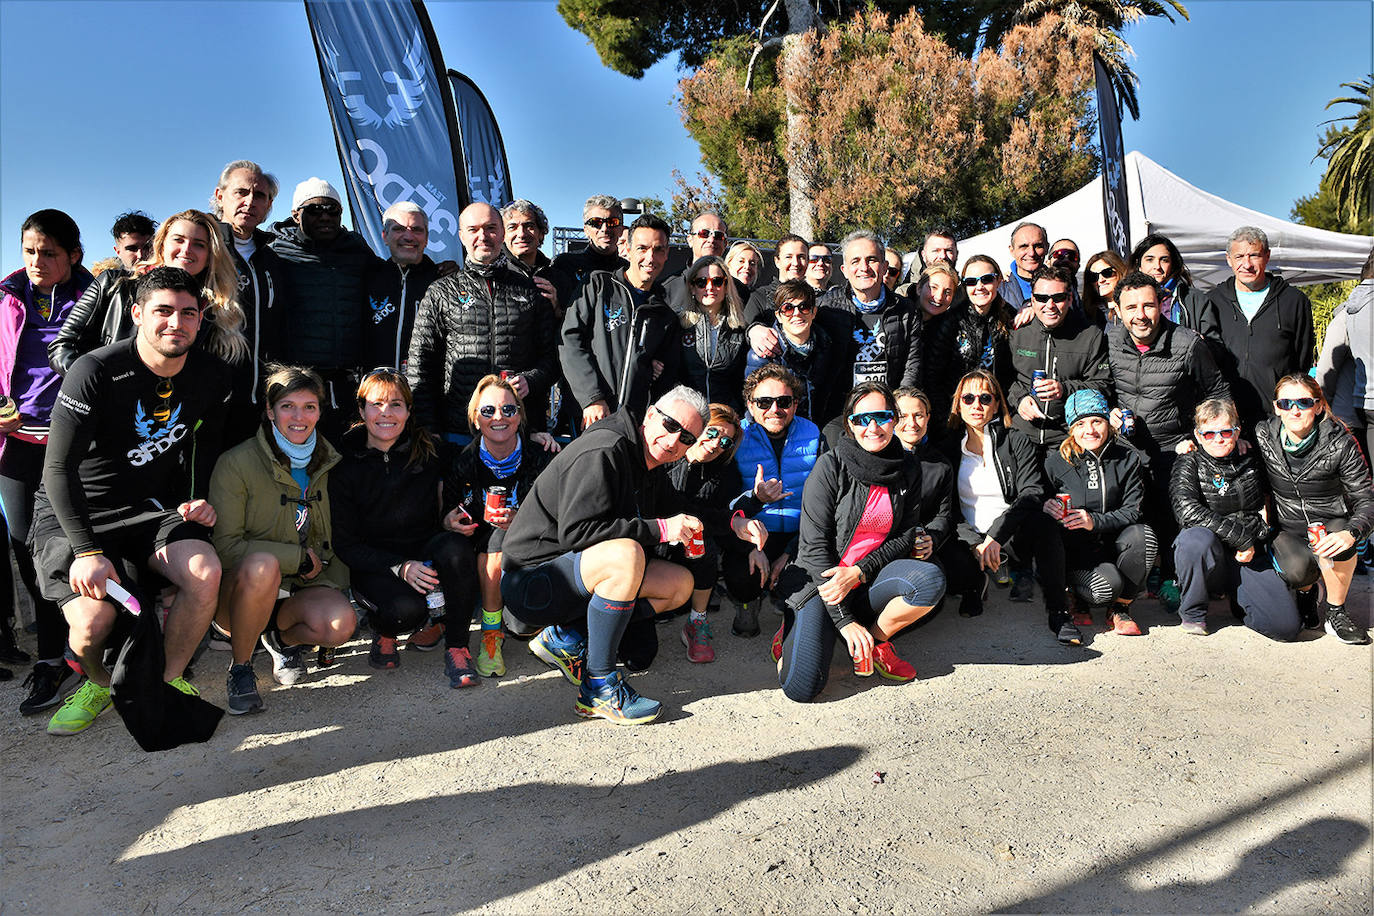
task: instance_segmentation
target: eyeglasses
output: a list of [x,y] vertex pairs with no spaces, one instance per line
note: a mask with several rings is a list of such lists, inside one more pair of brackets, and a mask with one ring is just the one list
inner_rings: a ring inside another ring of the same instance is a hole
[[982,274],[984,275],[963,277],[962,284],[967,288],[972,288],[979,285],[991,285],[998,282],[998,275],[994,273]]
[[756,397],[751,399],[752,403],[765,413],[776,405],[779,409],[784,411],[792,409],[796,401],[795,397],[790,394],[785,396],[769,397]]
[[667,414],[655,408],[656,412],[665,431],[670,435],[676,435],[682,445],[689,447],[697,442],[697,436],[686,430],[683,425]]
[[595,230],[600,230],[604,228],[614,229],[620,227],[624,224],[620,218],[612,217],[603,218],[597,217],[593,217],[584,220],[584,225],[588,226]]
[[1198,436],[1207,441],[1212,441],[1218,439],[1225,440],[1229,440],[1235,437],[1239,431],[1239,427],[1230,427],[1214,430],[1201,430],[1197,431]]
[[1313,408],[1317,402],[1315,398],[1309,397],[1290,399],[1291,398],[1277,399],[1275,403],[1278,409],[1286,411],[1293,410],[1308,410]]
[[313,217],[324,216],[334,216],[341,215],[342,209],[338,204],[308,204],[301,207],[302,212]]
[[720,289],[724,287],[726,282],[724,277],[705,277],[699,276],[692,279],[691,283],[693,287],[700,290],[707,288],[708,284],[713,289]]
[[[503,417],[508,418],[516,416],[519,411],[519,406],[515,404],[504,404],[500,406],[500,412]],[[492,419],[497,414],[497,407],[494,405],[483,405],[477,410],[480,416],[486,419]]]
[[990,393],[985,392],[977,394],[965,393],[961,396],[962,403],[966,405],[972,405],[976,402],[983,406],[988,406],[994,403],[996,397]]
[[709,239],[715,241],[722,241],[727,238],[727,234],[721,230],[701,229],[691,233],[696,237],[702,239]]
[[1057,304],[1061,304],[1067,301],[1070,297],[1068,292],[1061,292],[1059,293],[1034,293],[1033,298],[1036,302],[1043,303],[1052,301]]
[[814,304],[803,302],[785,302],[778,306],[778,312],[783,315],[788,316],[795,314],[805,315],[812,313],[815,308]]
[[719,440],[721,449],[728,450],[732,447],[735,441],[733,437],[724,435],[720,428],[712,426],[707,428],[704,432],[703,437],[706,441],[715,440]]
[[871,424],[876,424],[880,426],[884,426],[894,422],[894,413],[890,410],[880,410],[853,414],[848,417],[848,421],[851,425],[859,427],[866,427]]
[[1090,283],[1095,283],[1102,279],[1110,279],[1116,276],[1116,268],[1108,266],[1099,271],[1095,271],[1089,270],[1085,272],[1085,279]]

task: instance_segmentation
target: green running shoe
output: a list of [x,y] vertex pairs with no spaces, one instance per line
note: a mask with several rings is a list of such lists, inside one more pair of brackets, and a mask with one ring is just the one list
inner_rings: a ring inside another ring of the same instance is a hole
[[50,721],[47,730],[49,734],[65,736],[77,734],[91,725],[100,714],[111,706],[110,690],[88,680],[66,699]]

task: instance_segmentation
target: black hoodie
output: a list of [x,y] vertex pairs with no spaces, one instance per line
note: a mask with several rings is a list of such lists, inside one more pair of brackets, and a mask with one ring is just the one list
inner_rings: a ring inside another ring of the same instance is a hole
[[1268,415],[1278,379],[1290,373],[1307,373],[1314,363],[1316,342],[1312,317],[1312,306],[1306,295],[1276,274],[1269,273],[1268,294],[1252,321],[1247,321],[1238,304],[1234,277],[1216,286],[1209,295],[1208,301],[1216,313],[1223,348],[1217,353],[1219,367],[1227,379],[1244,427],[1249,428]]

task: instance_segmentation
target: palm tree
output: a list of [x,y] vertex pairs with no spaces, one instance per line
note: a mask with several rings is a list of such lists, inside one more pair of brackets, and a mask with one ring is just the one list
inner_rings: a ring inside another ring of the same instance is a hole
[[1324,180],[1334,194],[1338,210],[1352,225],[1371,212],[1372,176],[1374,172],[1374,117],[1370,114],[1374,99],[1374,74],[1357,83],[1341,83],[1343,87],[1354,90],[1357,95],[1332,99],[1325,108],[1341,104],[1357,105],[1358,111],[1324,122],[1332,125],[1344,121],[1354,122],[1330,133],[1316,156],[1329,158]]
[[995,0],[980,0],[985,13],[977,40],[984,47],[996,47],[1011,28],[1018,24],[1034,22],[1052,12],[1062,17],[1066,30],[1086,30],[1092,34],[1096,51],[1103,61],[1119,102],[1136,119],[1140,118],[1136,89],[1139,79],[1126,61],[1135,53],[1120,33],[1128,26],[1149,17],[1164,17],[1175,23],[1173,12],[1188,20],[1188,11],[1179,0],[1021,0],[1017,2],[999,2]]

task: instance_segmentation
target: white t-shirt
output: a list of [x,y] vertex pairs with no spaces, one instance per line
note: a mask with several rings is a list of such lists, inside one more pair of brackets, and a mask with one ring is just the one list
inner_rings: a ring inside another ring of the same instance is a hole
[[968,437],[967,432],[961,444],[961,459],[958,471],[957,488],[964,520],[978,531],[985,534],[1010,506],[1005,500],[994,463],[994,448],[991,435],[985,434],[983,438],[983,455],[968,451]]
[[237,251],[245,262],[249,262],[256,250],[256,245],[251,234],[249,238],[245,240],[241,240],[236,236],[234,236],[234,245]]

